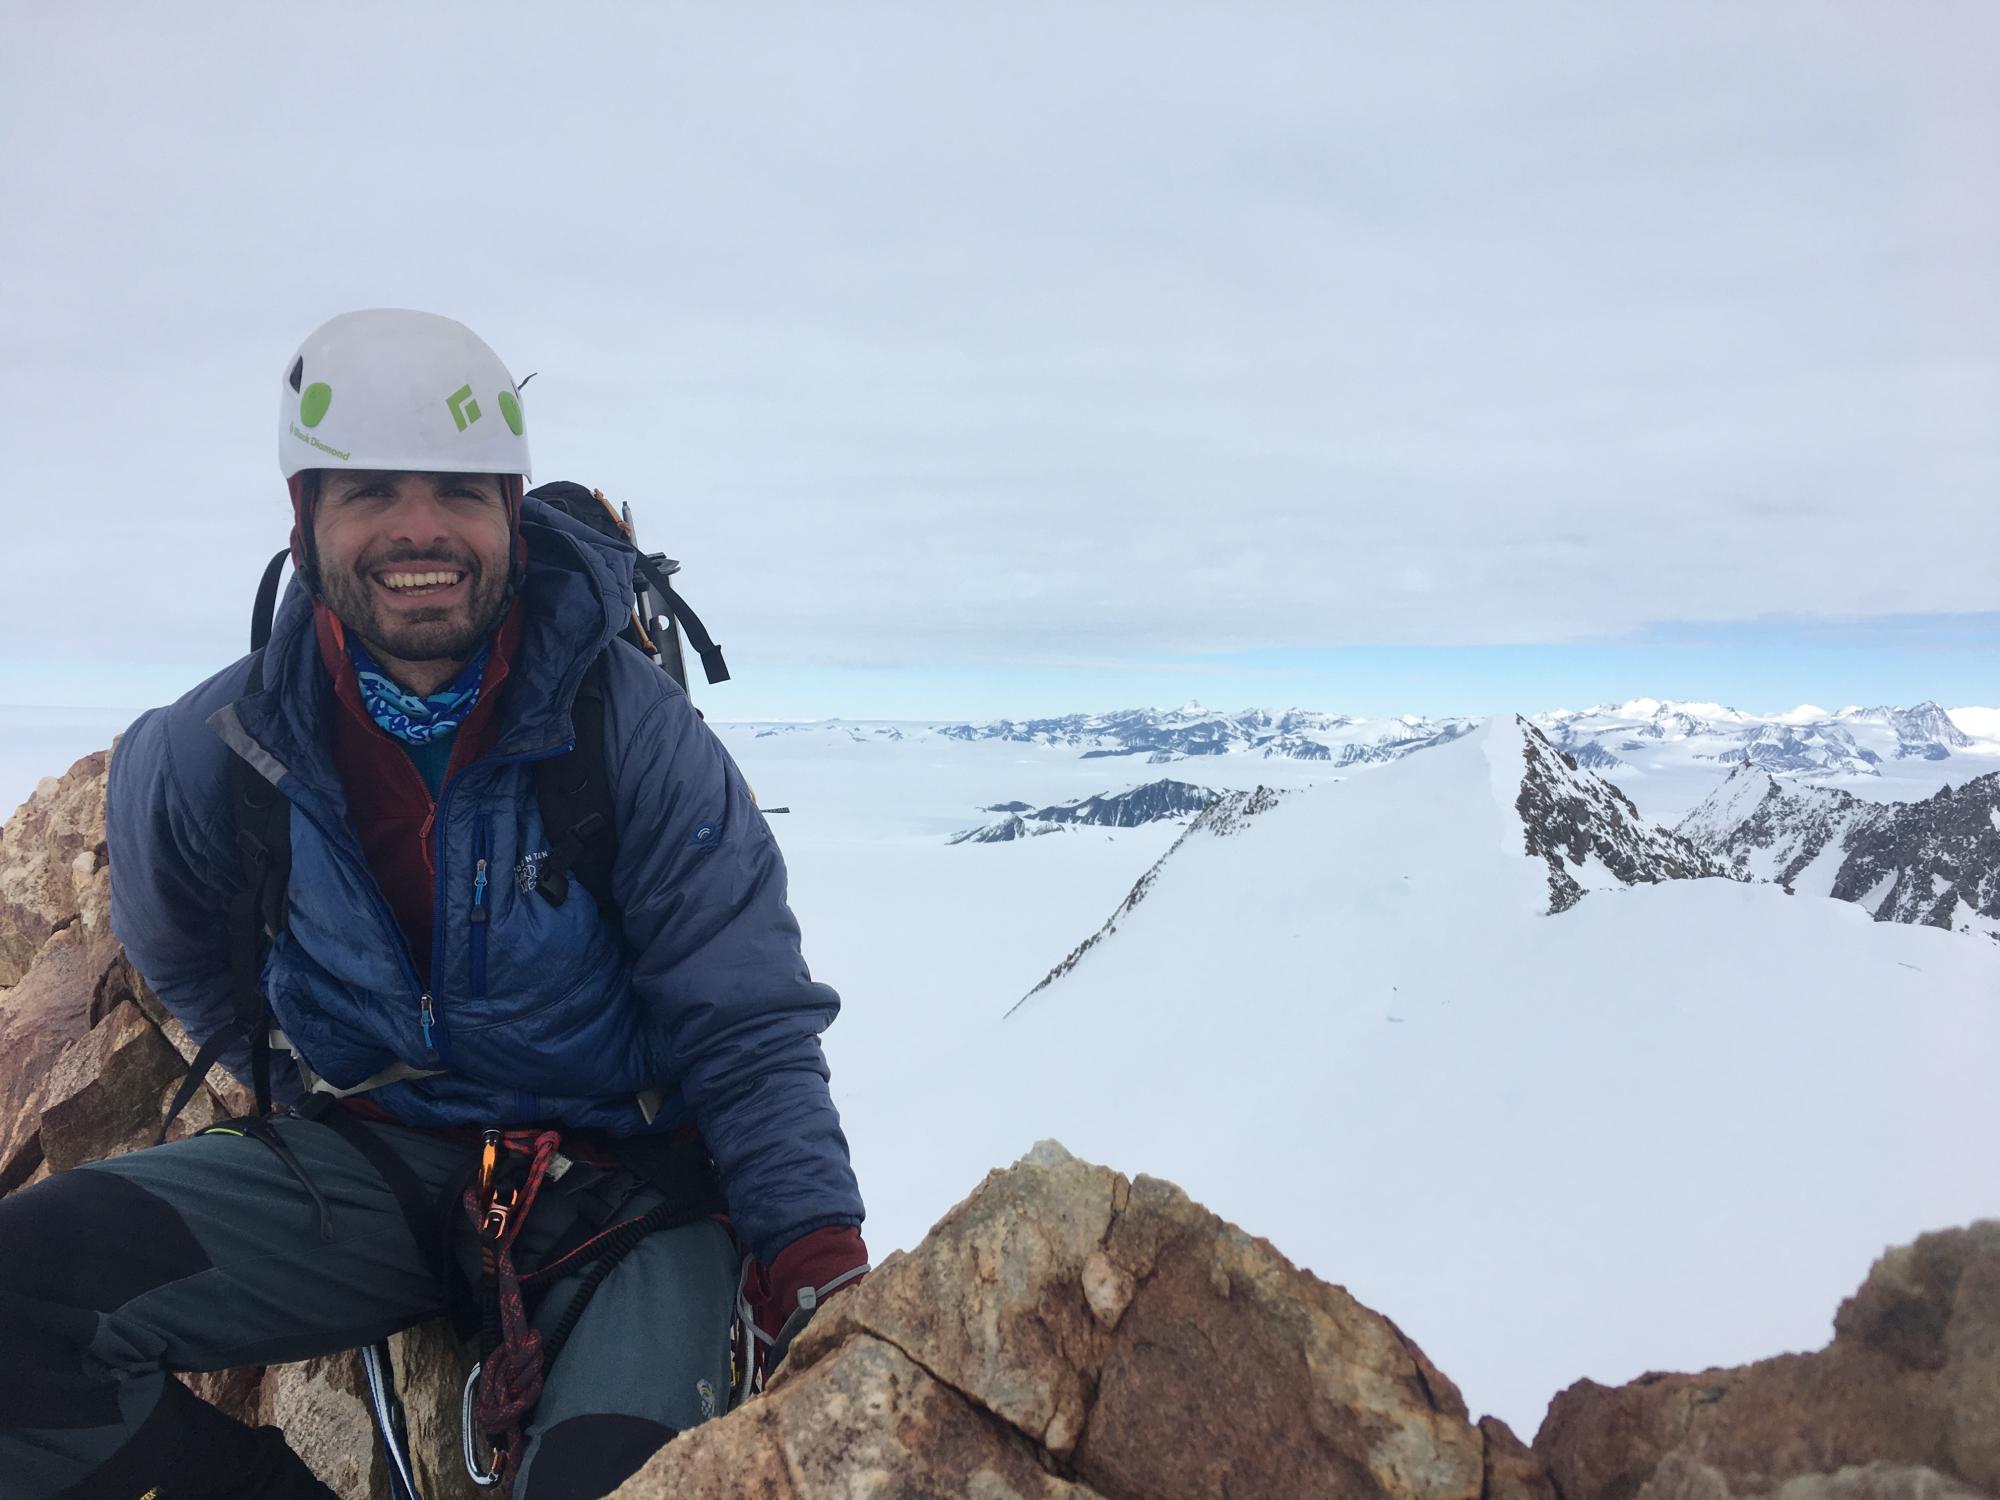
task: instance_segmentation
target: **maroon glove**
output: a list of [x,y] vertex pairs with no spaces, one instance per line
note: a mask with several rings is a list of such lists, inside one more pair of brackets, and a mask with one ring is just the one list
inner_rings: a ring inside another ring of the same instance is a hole
[[794,1338],[825,1299],[858,1280],[869,1268],[866,1246],[857,1226],[829,1226],[807,1233],[784,1248],[768,1266],[753,1266],[748,1293],[767,1374],[776,1370]]

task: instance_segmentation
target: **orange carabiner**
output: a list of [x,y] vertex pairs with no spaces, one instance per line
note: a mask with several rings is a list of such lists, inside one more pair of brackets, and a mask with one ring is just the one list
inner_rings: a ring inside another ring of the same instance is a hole
[[478,1195],[481,1202],[487,1202],[490,1198],[494,1178],[497,1167],[500,1132],[496,1129],[486,1129],[483,1134],[481,1157],[478,1175]]

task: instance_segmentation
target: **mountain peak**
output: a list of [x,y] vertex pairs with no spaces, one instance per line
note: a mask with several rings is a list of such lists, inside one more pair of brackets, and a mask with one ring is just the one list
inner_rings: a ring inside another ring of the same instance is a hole
[[1517,716],[1486,733],[1489,756],[1516,741],[1521,744],[1522,770],[1514,808],[1521,820],[1528,854],[1541,857],[1548,866],[1549,913],[1559,913],[1578,903],[1589,889],[1725,874],[1725,869],[1682,837],[1646,821],[1626,794],[1549,741],[1541,731]]

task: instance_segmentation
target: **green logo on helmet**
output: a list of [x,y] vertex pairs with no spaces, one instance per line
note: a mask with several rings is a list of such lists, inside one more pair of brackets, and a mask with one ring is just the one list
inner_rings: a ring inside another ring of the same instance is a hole
[[503,417],[510,431],[517,437],[522,435],[524,427],[522,409],[517,397],[512,391],[499,392],[497,399]]
[[306,387],[301,396],[299,411],[300,420],[306,428],[316,427],[326,414],[330,406],[332,395],[330,386],[323,382],[316,382]]
[[470,384],[466,384],[447,398],[447,405],[459,431],[463,432],[470,424],[480,419],[481,412]]

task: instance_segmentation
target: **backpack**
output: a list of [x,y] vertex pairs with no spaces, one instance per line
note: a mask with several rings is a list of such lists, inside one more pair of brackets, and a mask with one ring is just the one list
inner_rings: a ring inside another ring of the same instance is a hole
[[[240,755],[232,754],[228,770],[228,792],[246,884],[229,905],[231,1020],[203,1042],[167,1110],[157,1140],[161,1140],[224,1052],[240,1039],[251,1045],[252,1085],[259,1116],[270,1114],[270,1017],[259,979],[264,955],[285,924],[290,859],[290,802]],[[551,842],[534,889],[558,907],[566,901],[571,877],[582,883],[614,926],[618,916],[609,878],[619,850],[604,747],[604,661],[602,655],[585,670],[572,710],[575,739],[572,749],[531,766],[535,795]],[[562,480],[527,493],[634,551],[635,608],[620,637],[655,659],[685,690],[686,678],[680,643],[683,634],[699,655],[710,685],[730,679],[720,648],[670,582],[680,564],[660,553],[646,554],[637,549],[629,508],[617,513],[600,492]],[[286,549],[268,563],[252,606],[250,694],[262,690],[263,650],[268,644]]]

